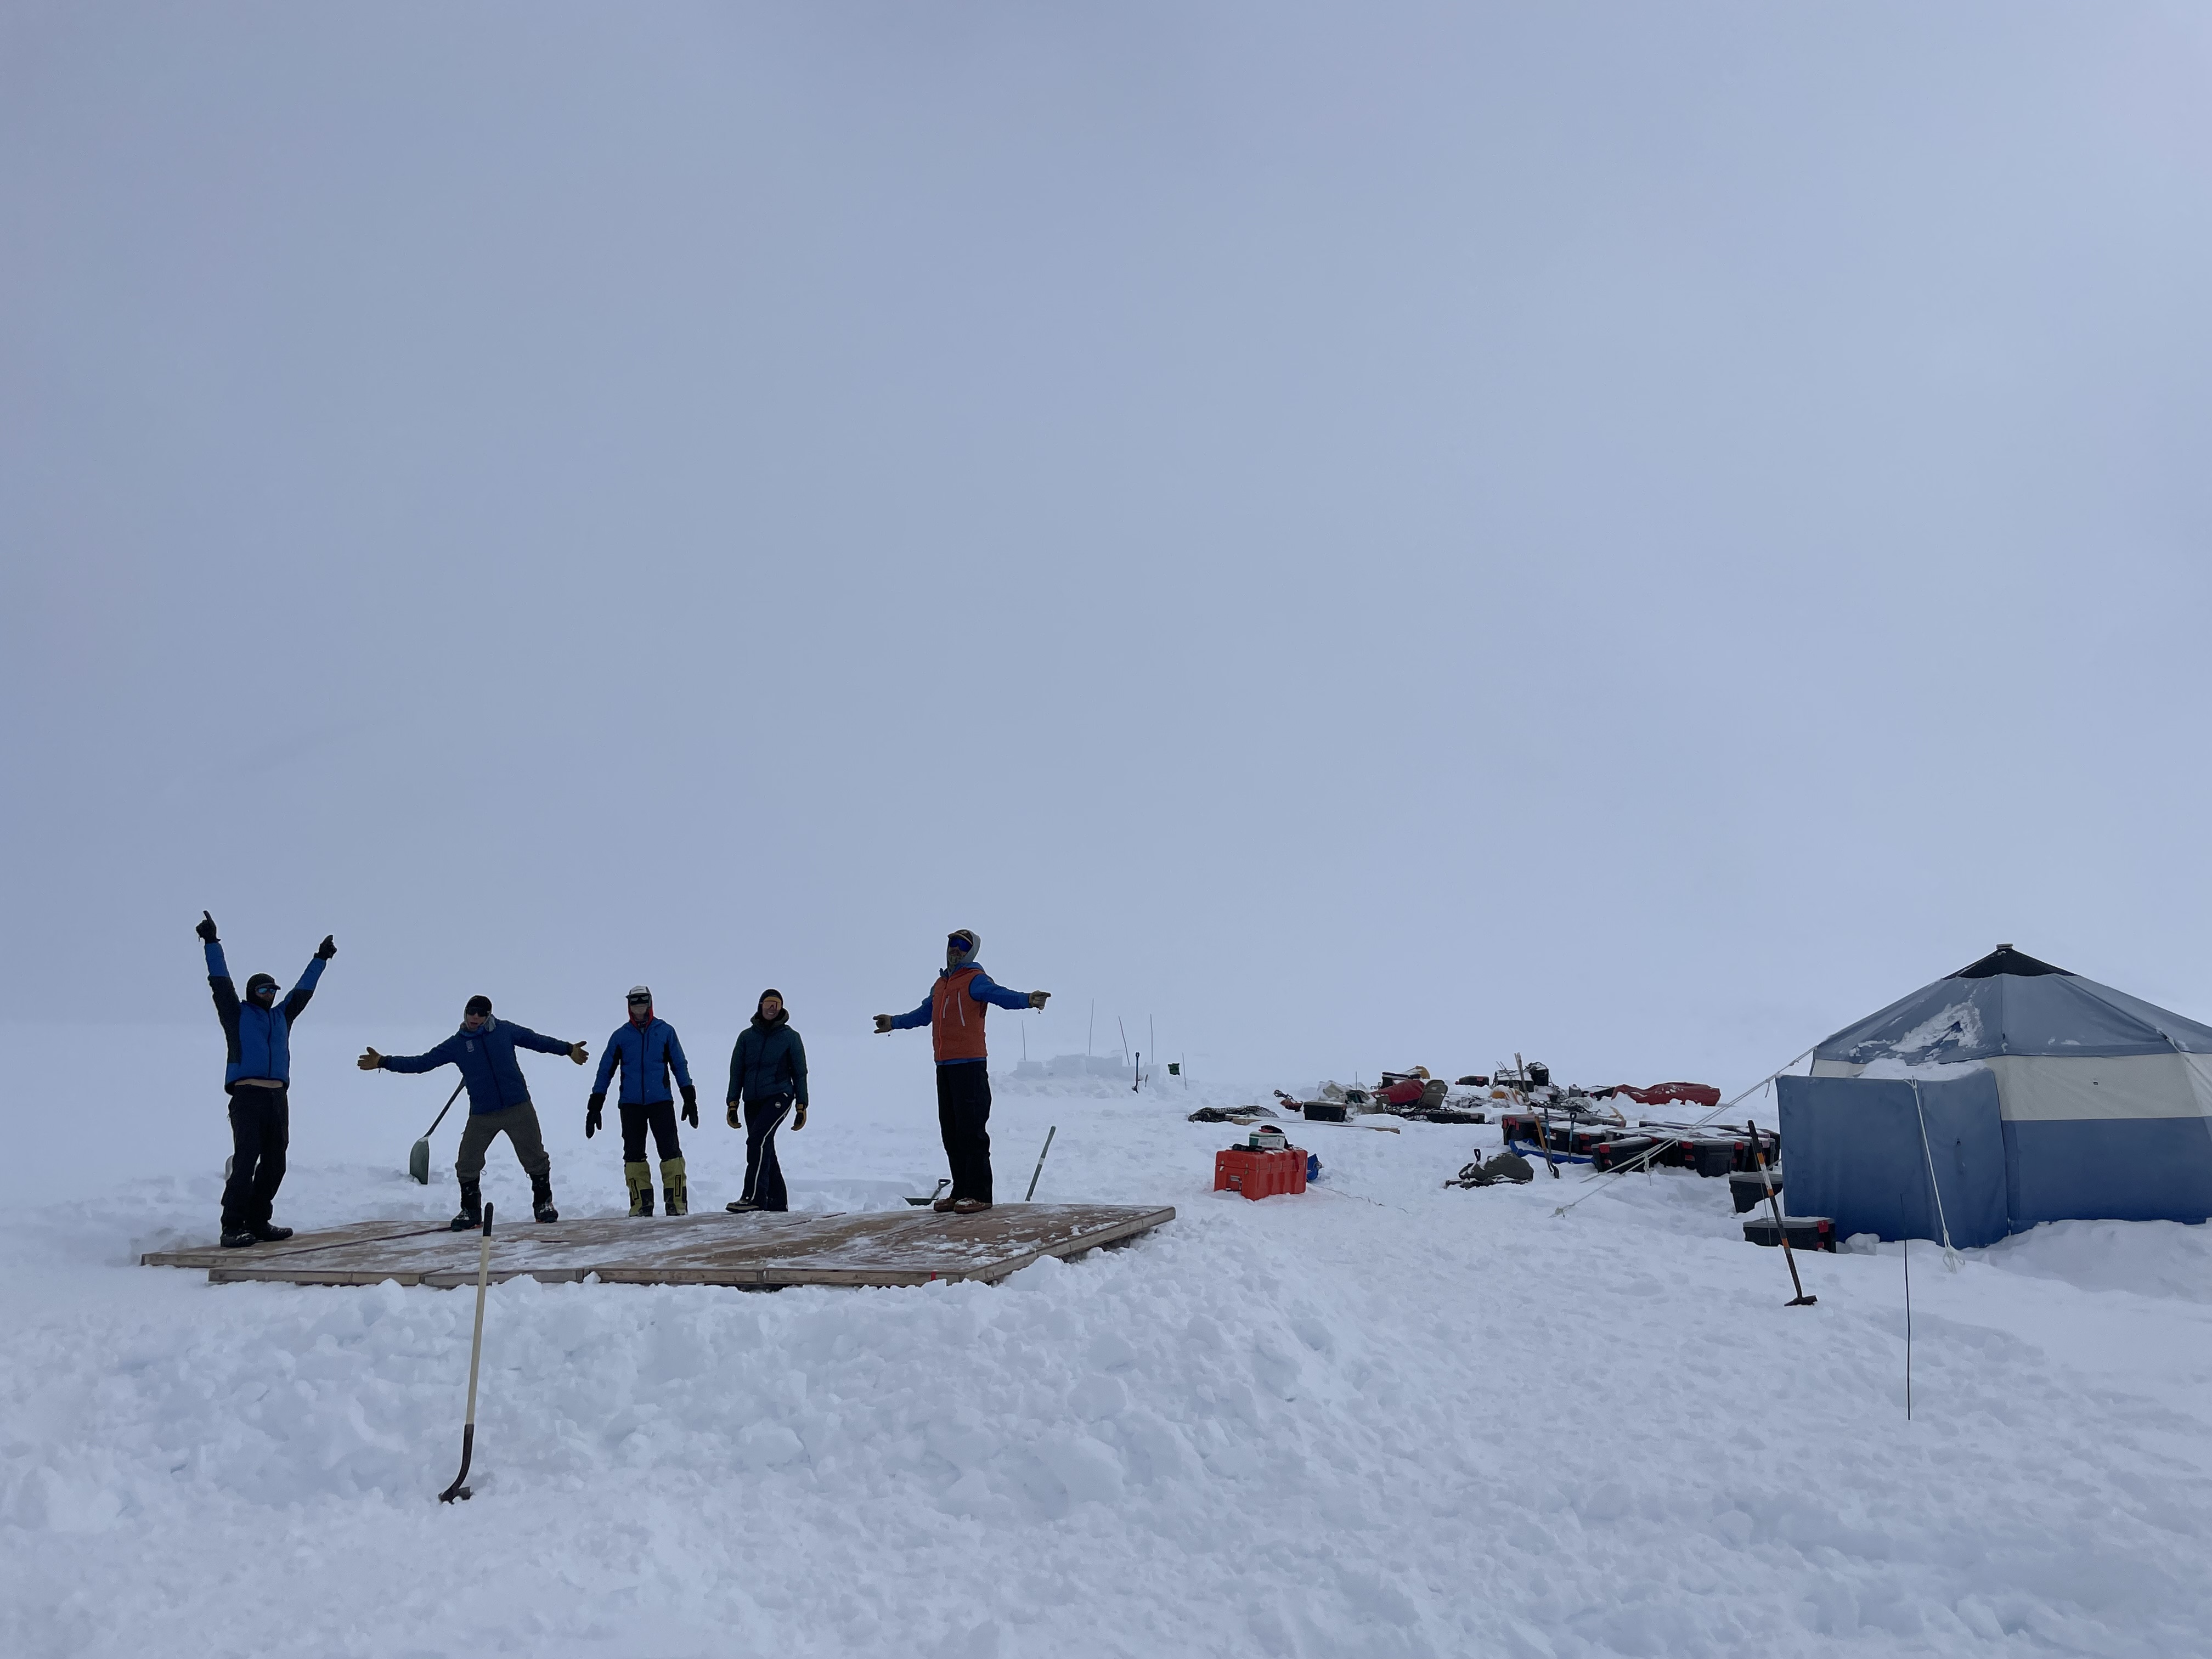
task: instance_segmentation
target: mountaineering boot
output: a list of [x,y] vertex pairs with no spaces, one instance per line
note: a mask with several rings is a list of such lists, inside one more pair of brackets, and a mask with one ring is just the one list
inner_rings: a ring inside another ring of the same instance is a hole
[[624,1172],[630,1198],[629,1216],[634,1217],[650,1217],[653,1212],[653,1191],[650,1165],[641,1160],[624,1164]]
[[559,1216],[553,1202],[549,1173],[532,1176],[533,1218],[539,1223],[558,1222]]
[[688,1214],[688,1199],[684,1160],[681,1156],[662,1160],[660,1166],[661,1181],[665,1201],[665,1213],[672,1217]]
[[988,1200],[963,1197],[953,1202],[951,1208],[952,1212],[960,1215],[970,1215],[991,1209],[992,1206]]
[[449,1224],[451,1231],[464,1231],[480,1227],[482,1223],[480,1185],[477,1181],[463,1181],[460,1184],[460,1208]]
[[743,1198],[727,1203],[725,1207],[727,1212],[736,1213],[746,1212],[757,1211],[760,1206],[753,1200]]
[[251,1228],[253,1237],[260,1242],[280,1242],[292,1237],[294,1230],[265,1222]]
[[256,1235],[249,1230],[240,1229],[225,1231],[221,1235],[222,1248],[229,1249],[249,1247],[258,1242]]

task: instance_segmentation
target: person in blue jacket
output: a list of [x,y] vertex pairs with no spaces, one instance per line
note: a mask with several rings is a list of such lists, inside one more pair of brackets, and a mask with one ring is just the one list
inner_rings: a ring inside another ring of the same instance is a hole
[[649,1126],[659,1153],[665,1213],[678,1217],[689,1212],[685,1170],[668,1075],[672,1066],[684,1101],[683,1117],[695,1128],[698,1122],[696,1093],[680,1042],[672,1026],[654,1016],[652,990],[641,983],[627,993],[628,1019],[608,1039],[587,1103],[585,1131],[587,1140],[597,1133],[613,1070],[621,1066],[620,1111],[631,1217],[650,1217],[654,1211],[651,1168],[646,1160],[645,1140]]
[[308,1005],[326,963],[337,953],[333,936],[326,935],[292,991],[278,1002],[276,981],[265,972],[250,975],[242,1003],[228,972],[211,912],[194,929],[204,944],[209,982],[227,1042],[225,1083],[234,1145],[231,1170],[222,1195],[221,1243],[227,1249],[291,1237],[291,1229],[272,1224],[273,1200],[284,1176],[289,1139],[289,1030]]
[[732,1129],[744,1128],[747,1135],[746,1174],[740,1198],[725,1206],[732,1212],[787,1210],[787,1192],[775,1146],[775,1132],[788,1115],[795,1133],[805,1127],[808,1109],[807,1063],[800,1035],[788,1024],[788,1013],[779,991],[772,988],[761,994],[754,1017],[732,1048],[725,1121]]
[[450,1224],[455,1231],[481,1225],[480,1179],[486,1152],[497,1135],[506,1133],[532,1183],[533,1218],[543,1224],[558,1221],[550,1182],[550,1163],[538,1121],[514,1051],[519,1048],[547,1054],[565,1054],[579,1066],[589,1060],[586,1044],[545,1036],[513,1022],[494,1019],[490,999],[478,994],[469,999],[459,1030],[428,1052],[416,1056],[387,1056],[368,1047],[356,1062],[361,1069],[420,1074],[451,1064],[459,1066],[470,1098],[470,1113],[463,1130],[455,1167],[460,1189],[460,1210]]

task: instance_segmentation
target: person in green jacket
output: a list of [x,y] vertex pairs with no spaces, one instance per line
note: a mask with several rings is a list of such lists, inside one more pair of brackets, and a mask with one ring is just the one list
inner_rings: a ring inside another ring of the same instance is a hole
[[730,1212],[787,1210],[787,1193],[775,1147],[775,1133],[789,1115],[794,1132],[804,1128],[808,1111],[807,1066],[802,1040],[792,1026],[780,992],[772,988],[762,993],[753,1018],[733,1047],[726,1100],[726,1121],[731,1129],[744,1128],[747,1136],[746,1174],[741,1197],[726,1206]]

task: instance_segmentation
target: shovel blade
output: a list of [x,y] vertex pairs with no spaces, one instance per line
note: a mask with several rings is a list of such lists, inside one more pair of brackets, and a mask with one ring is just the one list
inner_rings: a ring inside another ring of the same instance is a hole
[[428,1139],[425,1137],[414,1143],[409,1158],[409,1174],[417,1183],[427,1186],[428,1182],[430,1149]]

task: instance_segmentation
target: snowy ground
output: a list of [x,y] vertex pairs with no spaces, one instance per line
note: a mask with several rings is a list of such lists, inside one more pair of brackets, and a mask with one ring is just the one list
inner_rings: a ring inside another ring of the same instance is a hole
[[[2039,1230],[1944,1273],[1932,1248],[1914,1250],[1916,1422],[1904,1420],[1902,1267],[1896,1252],[1807,1260],[1818,1308],[1790,1310],[1780,1255],[1742,1244],[1723,1183],[1672,1172],[1628,1179],[1559,1220],[1576,1180],[1465,1193],[1440,1187],[1494,1129],[1297,1127],[1327,1169],[1308,1195],[1255,1203],[1209,1192],[1212,1154],[1232,1133],[1183,1115],[1256,1091],[1168,1087],[1140,1098],[1105,1087],[1000,1097],[994,1123],[1001,1197],[1018,1197],[1048,1124],[1060,1126],[1039,1197],[1174,1203],[1180,1219],[1128,1248],[1033,1267],[997,1287],[758,1292],[512,1283],[491,1294],[474,1502],[435,1504],[456,1461],[472,1296],[427,1290],[208,1286],[200,1275],[131,1266],[137,1251],[211,1230],[221,1152],[194,1174],[81,1180],[85,1164],[131,1170],[218,1110],[196,1095],[108,1119],[58,1190],[15,1176],[0,1266],[0,1650],[11,1654],[1751,1655],[2201,1653],[2212,1613],[2212,1240],[2202,1228],[2081,1224]],[[925,1059],[909,1048],[897,1083],[824,1105],[785,1152],[807,1206],[883,1205],[939,1170]],[[356,1138],[302,1129],[279,1217],[296,1225],[451,1209],[449,1126],[427,1191],[399,1174],[422,1087]],[[565,1108],[548,1115],[566,1211],[619,1206],[618,1151],[582,1139]],[[693,1190],[702,1205],[735,1192],[742,1149],[712,1121],[690,1139]],[[489,1194],[519,1215],[526,1190],[501,1146]],[[355,1103],[387,1079],[328,1081],[322,1092]]]

